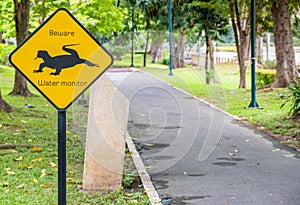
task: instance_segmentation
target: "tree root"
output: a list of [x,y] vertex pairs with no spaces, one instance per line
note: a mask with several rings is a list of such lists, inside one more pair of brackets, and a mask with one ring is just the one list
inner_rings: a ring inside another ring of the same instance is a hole
[[34,145],[28,144],[0,144],[0,149],[14,149],[18,147],[31,148],[35,147]]

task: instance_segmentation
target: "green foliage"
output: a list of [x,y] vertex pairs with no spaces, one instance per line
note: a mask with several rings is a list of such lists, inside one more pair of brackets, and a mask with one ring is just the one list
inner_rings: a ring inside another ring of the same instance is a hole
[[9,65],[8,56],[12,51],[15,47],[16,46],[10,45],[8,45],[8,46],[4,44],[0,43],[0,64],[5,65]]
[[296,37],[293,37],[293,45],[296,46],[300,46],[300,39]]
[[129,188],[133,183],[135,181],[137,176],[135,175],[124,174],[122,180],[122,186],[126,188]]
[[30,12],[30,26],[29,31],[32,32],[50,15],[56,10],[59,8],[64,8],[69,9],[70,7],[70,1],[66,0],[42,0],[44,1],[38,0],[33,0],[31,1]]
[[269,60],[264,62],[264,67],[268,69],[276,69],[277,62],[275,61],[277,60]]
[[168,65],[169,67],[170,63],[170,58],[168,57],[169,58],[164,58],[162,62],[163,65]]
[[212,38],[214,40],[223,41],[220,37],[222,35],[226,35],[228,32],[228,18],[223,15],[224,7],[224,3],[222,3],[222,6],[217,2],[214,3],[205,1],[192,1],[192,3],[185,3],[183,7],[183,12],[185,15],[188,10],[187,20],[188,19],[187,23],[188,27],[192,28],[194,32],[200,33],[203,31],[205,32],[205,36]]
[[288,87],[289,94],[286,102],[281,105],[281,107],[285,106],[287,103],[291,103],[290,104],[289,114],[293,115],[295,117],[299,115],[300,115],[300,81],[299,83],[300,79],[299,77],[298,81],[295,82]]
[[105,46],[105,48],[109,50],[112,55],[113,55],[116,60],[121,60],[124,55],[130,52],[131,46],[130,40],[130,36],[128,35],[122,35],[112,39],[112,41],[108,42]]
[[257,77],[256,81],[258,86],[261,86],[268,85],[274,82],[276,74],[276,70],[265,69],[261,69],[257,71]]
[[14,18],[13,13],[14,15],[13,5],[13,1],[9,0],[3,0],[1,1],[0,2],[0,32],[2,33],[2,37],[3,39],[7,39],[10,37],[16,36],[15,35],[15,29]]
[[98,37],[105,36],[111,36],[115,33],[119,32],[124,28],[123,21],[123,11],[119,8],[115,6],[113,0],[99,0],[85,1],[83,2],[79,0],[75,0],[71,2],[71,9],[75,9],[72,12],[79,21],[94,35]]
[[206,77],[209,83],[213,78],[213,71],[209,69],[209,70],[206,71]]

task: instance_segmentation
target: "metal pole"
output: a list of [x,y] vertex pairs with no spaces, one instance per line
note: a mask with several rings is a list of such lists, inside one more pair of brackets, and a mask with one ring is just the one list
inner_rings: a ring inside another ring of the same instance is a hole
[[134,9],[132,6],[131,10],[132,14],[132,30],[131,34],[132,32],[131,39],[131,67],[134,67]]
[[251,0],[251,62],[252,60],[251,69],[251,101],[248,107],[251,108],[258,108],[259,106],[257,102],[256,101],[256,50],[256,15],[255,4],[255,0]]
[[170,64],[169,68],[170,72],[169,71],[169,76],[173,76],[172,69],[173,64],[172,61],[172,38],[173,40],[172,31],[172,4],[171,0],[168,0],[168,19],[169,27],[168,25],[169,29],[169,50],[170,54],[169,58]]
[[66,110],[58,110],[58,205],[66,205]]

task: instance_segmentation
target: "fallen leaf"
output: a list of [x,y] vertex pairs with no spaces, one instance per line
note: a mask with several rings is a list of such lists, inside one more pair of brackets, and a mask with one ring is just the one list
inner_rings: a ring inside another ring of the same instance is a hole
[[228,155],[231,156],[235,156],[235,154],[230,152]]
[[52,162],[50,162],[51,167],[56,167],[56,164]]
[[40,177],[41,178],[45,176],[46,176],[46,170],[44,169],[41,171],[42,173]]
[[11,171],[6,171],[8,175],[15,175],[15,172]]
[[155,145],[156,144],[152,144],[144,143],[145,146],[151,147]]
[[32,149],[31,147],[31,152],[41,152],[43,149],[39,147],[33,147]]
[[282,155],[282,157],[294,157],[296,155],[294,154],[285,154],[287,155]]
[[22,164],[20,163],[16,166],[20,169],[24,169],[28,168],[26,164]]
[[41,161],[43,159],[40,157],[38,158],[36,158],[32,160],[32,162]]
[[18,189],[24,187],[24,184],[20,184],[22,185],[18,185],[16,188]]
[[14,161],[19,161],[23,160],[23,156],[21,156],[19,157],[14,159]]
[[44,188],[51,188],[53,185],[49,183],[45,184],[41,184],[40,186]]

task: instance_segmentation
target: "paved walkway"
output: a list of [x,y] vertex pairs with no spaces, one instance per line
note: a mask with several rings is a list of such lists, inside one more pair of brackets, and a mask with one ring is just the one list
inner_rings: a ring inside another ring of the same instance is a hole
[[136,145],[144,164],[161,199],[163,204],[228,205],[300,205],[300,166],[299,153],[285,147],[263,134],[246,126],[231,116],[149,75],[139,71],[131,72],[126,72],[107,72],[108,77],[114,82],[130,101],[129,120],[128,130]]

